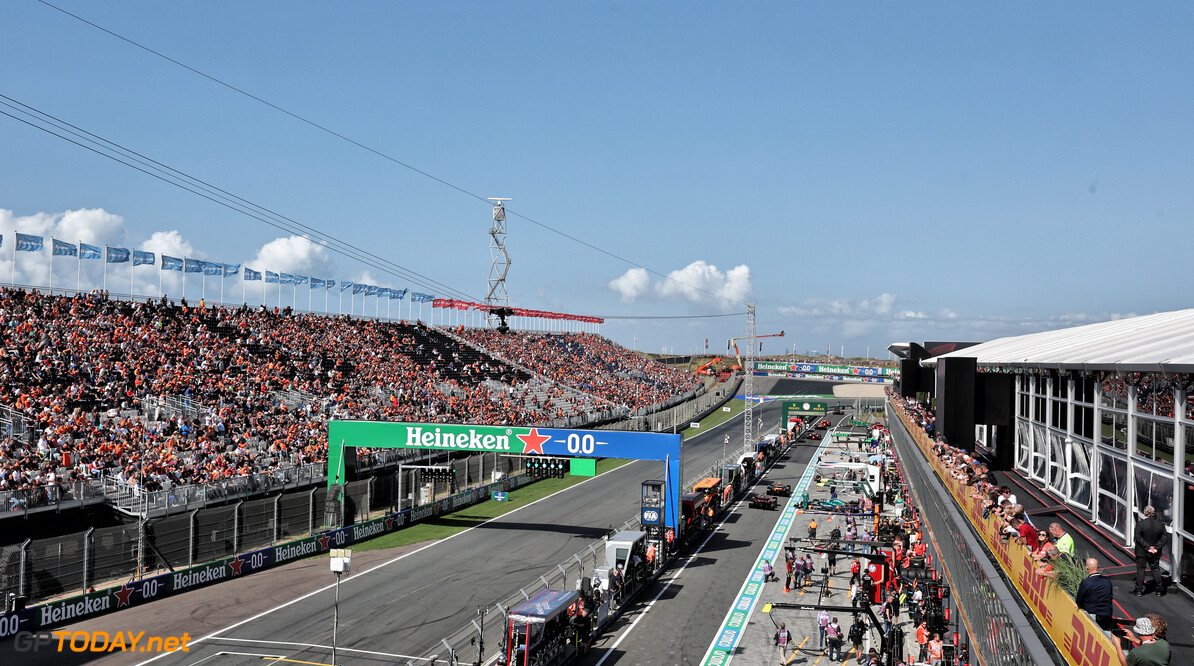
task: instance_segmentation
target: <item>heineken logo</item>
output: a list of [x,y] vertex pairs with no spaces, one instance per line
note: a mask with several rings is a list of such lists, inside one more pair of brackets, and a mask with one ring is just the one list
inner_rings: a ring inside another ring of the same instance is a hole
[[219,564],[201,568],[185,572],[180,572],[173,574],[173,591],[179,591],[188,588],[201,585],[221,579],[226,578],[228,569],[223,564]]
[[536,427],[519,427],[470,425],[349,421],[334,421],[329,424],[329,441],[351,442],[352,446],[363,447],[435,449],[455,451],[487,451],[532,454],[544,454],[543,445],[551,440],[551,435],[542,432]]
[[41,626],[46,626],[66,620],[85,617],[92,614],[108,610],[110,606],[110,597],[107,593],[99,595],[92,595],[76,601],[65,601],[43,605],[40,609]]
[[489,428],[466,426],[437,426],[433,428],[410,424],[406,428],[405,448],[428,448],[462,450],[511,451],[510,439],[513,433],[511,428]]
[[320,551],[320,546],[316,540],[305,540],[302,541],[275,547],[273,557],[275,563],[280,563],[316,554]]
[[353,526],[353,539],[354,543],[385,533],[385,526],[383,522],[380,521],[376,522]]

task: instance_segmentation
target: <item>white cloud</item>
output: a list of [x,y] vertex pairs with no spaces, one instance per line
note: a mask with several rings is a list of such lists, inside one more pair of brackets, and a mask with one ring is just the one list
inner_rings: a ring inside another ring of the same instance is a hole
[[325,247],[304,237],[292,235],[288,237],[277,238],[263,245],[249,265],[257,270],[267,270],[320,277],[326,277],[332,268],[332,262]]
[[753,290],[750,267],[746,265],[740,265],[724,272],[703,260],[696,260],[683,268],[671,271],[666,278],[652,282],[646,270],[641,268],[632,268],[624,274],[608,283],[610,289],[620,294],[622,302],[630,303],[652,291],[661,300],[679,300],[721,307],[748,300]]
[[609,287],[620,294],[622,302],[631,303],[646,292],[650,284],[650,279],[647,271],[642,268],[631,268],[624,274],[608,283]]

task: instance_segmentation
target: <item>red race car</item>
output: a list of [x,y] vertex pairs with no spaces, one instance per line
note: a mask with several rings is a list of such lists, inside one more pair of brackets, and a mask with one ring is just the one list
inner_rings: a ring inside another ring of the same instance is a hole
[[815,431],[811,431],[805,435],[806,438],[812,440],[817,440],[821,438],[821,434]]
[[816,428],[822,430],[828,429],[831,425],[830,421],[826,419],[822,419],[817,423]]
[[773,510],[778,507],[778,502],[776,498],[767,495],[759,494],[751,495],[749,506],[753,508],[759,508]]

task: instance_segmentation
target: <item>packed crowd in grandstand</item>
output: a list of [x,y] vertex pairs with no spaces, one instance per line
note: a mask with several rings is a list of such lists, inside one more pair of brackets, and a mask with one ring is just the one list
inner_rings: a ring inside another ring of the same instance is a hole
[[[580,333],[567,334],[528,333],[515,336],[505,335],[491,329],[471,329],[464,332],[466,339],[496,353],[500,356],[559,382],[571,385],[609,401],[636,409],[656,404],[676,395],[695,389],[700,383],[696,375],[666,366],[631,352],[597,335]],[[591,372],[578,375],[577,368],[585,368]]]
[[[545,377],[547,382],[423,323],[388,322],[245,307],[232,309],[163,301],[135,302],[109,300],[101,293],[65,297],[8,289],[0,290],[0,408],[6,435],[0,443],[0,490],[40,491],[43,503],[76,480],[112,476],[149,490],[214,481],[288,465],[325,461],[328,418],[491,424],[540,423],[622,405],[633,409],[657,403],[700,385],[694,376],[645,359],[598,336],[462,330],[467,339]],[[164,396],[188,407],[182,411],[162,409]]]

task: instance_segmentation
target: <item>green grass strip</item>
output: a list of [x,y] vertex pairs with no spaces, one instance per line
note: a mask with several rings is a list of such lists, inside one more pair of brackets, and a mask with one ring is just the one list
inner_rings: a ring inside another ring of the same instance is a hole
[[[685,427],[681,432],[682,436],[686,439],[699,434],[704,431],[721,424],[733,418],[745,410],[746,403],[742,400],[731,399],[727,404],[715,411],[704,419],[700,421],[701,427],[697,428]],[[729,407],[731,411],[728,412],[724,411],[724,407]]]
[[[353,552],[361,552],[401,546],[448,537],[524,506],[549,495],[582,482],[593,477],[578,477],[569,475],[563,478],[544,479],[508,493],[508,502],[498,502],[487,500],[451,513],[439,516],[370,540],[352,545]],[[621,459],[603,459],[596,462],[598,476],[632,461]]]

